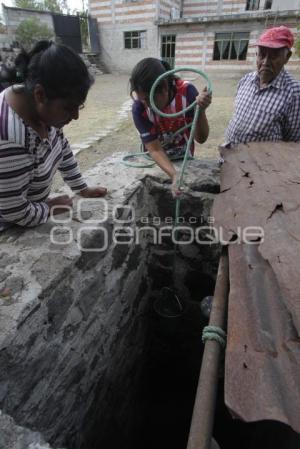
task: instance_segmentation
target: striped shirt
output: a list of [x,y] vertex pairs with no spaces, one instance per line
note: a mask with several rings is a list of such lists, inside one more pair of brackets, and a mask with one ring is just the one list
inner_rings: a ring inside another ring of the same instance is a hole
[[252,72],[243,77],[239,83],[235,103],[235,110],[226,132],[226,143],[246,143],[252,141],[279,141],[279,140],[296,142],[300,140],[300,82],[291,76],[288,72],[283,69],[275,79],[266,88],[260,88],[259,83],[259,77],[257,72]]
[[[149,107],[146,106],[142,101],[136,100],[132,106],[132,114],[135,125],[139,133],[143,144],[146,144],[158,139],[165,150],[183,147],[188,141],[190,133],[190,128],[178,134],[174,138],[174,133],[193,121],[193,117],[194,111],[190,111],[175,118],[162,117],[156,113]],[[192,84],[178,78],[175,82],[176,91],[174,97],[171,102],[161,111],[167,114],[170,114],[181,111],[189,105],[194,102],[198,94],[197,90]],[[194,144],[192,144],[191,153],[193,154],[194,148]]]
[[35,226],[47,221],[49,214],[49,208],[45,201],[49,195],[53,178],[57,168],[61,173],[64,180],[73,191],[80,191],[87,186],[81,175],[79,168],[67,140],[61,130],[53,127],[49,128],[48,138],[42,139],[31,127],[27,126],[14,110],[7,103],[5,97],[5,90],[0,95],[0,230],[8,227],[8,223],[13,223],[23,226]]

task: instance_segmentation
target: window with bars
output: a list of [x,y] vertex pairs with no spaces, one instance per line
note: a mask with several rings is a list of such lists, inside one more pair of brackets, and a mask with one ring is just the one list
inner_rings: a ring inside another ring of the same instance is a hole
[[124,48],[127,49],[141,49],[146,48],[146,31],[127,31],[129,32],[124,32]]
[[246,3],[246,10],[258,10],[260,5],[260,0],[247,0]]
[[167,61],[171,67],[172,68],[174,68],[175,60],[176,37],[176,36],[177,35],[165,35],[161,36],[161,59]]
[[272,7],[272,0],[266,0],[264,6],[265,11],[267,9],[271,9]]
[[249,32],[231,32],[227,33],[216,33],[215,38],[213,57],[213,60],[246,60],[249,41]]

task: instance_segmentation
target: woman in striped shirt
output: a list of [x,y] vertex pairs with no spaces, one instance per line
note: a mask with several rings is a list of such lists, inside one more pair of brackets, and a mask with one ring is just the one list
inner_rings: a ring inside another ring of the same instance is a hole
[[93,81],[80,57],[68,47],[48,41],[39,41],[29,53],[23,51],[16,59],[11,81],[12,86],[0,93],[0,231],[15,223],[22,226],[35,226],[46,222],[54,205],[53,213],[61,213],[65,206],[72,206],[72,199],[65,194],[52,199],[48,199],[54,174],[59,169],[64,180],[74,192],[84,197],[97,197],[106,195],[106,189],[101,187],[88,187],[83,178],[67,140],[63,135],[62,128],[73,119],[77,120],[80,108],[82,107]]
[[[145,58],[134,67],[130,79],[131,95],[136,95],[132,108],[133,119],[144,146],[154,160],[170,177],[172,181],[172,191],[175,196],[179,193],[176,189],[176,170],[171,160],[183,158],[189,136],[190,128],[174,137],[174,133],[193,120],[194,111],[190,111],[176,118],[164,118],[155,113],[151,108],[149,97],[152,86],[158,77],[171,69],[168,63],[154,58]],[[195,131],[195,140],[200,143],[204,143],[207,139],[209,131],[205,110],[211,102],[211,95],[206,88],[199,94],[196,88],[191,84],[173,75],[172,75],[161,81],[156,90],[154,97],[155,104],[162,112],[170,114],[181,111],[196,100],[201,109]],[[193,154],[194,148],[190,148]]]

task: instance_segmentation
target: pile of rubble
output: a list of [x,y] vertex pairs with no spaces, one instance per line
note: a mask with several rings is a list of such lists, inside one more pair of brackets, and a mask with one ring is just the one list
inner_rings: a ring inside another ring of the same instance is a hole
[[[10,43],[8,42],[0,42],[0,66],[4,64],[9,67],[13,66],[15,59],[17,55],[20,51],[20,46],[15,42]],[[93,59],[85,54],[81,54],[82,59],[85,63],[88,69],[93,76],[102,75],[104,71],[100,70],[96,55]]]
[[88,68],[89,72],[94,76],[103,74],[103,72],[104,71],[100,70],[98,62],[96,59],[97,58],[91,58],[93,57],[86,55],[88,54],[81,54],[81,57],[85,63]]
[[12,43],[4,42],[5,43],[0,42],[0,64],[4,64],[9,67],[10,67],[14,65],[14,61],[17,55],[20,51],[20,47],[16,43]]

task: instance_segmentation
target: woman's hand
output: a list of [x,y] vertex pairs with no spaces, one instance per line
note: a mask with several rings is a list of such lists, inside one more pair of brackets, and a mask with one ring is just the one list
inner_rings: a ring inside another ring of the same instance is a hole
[[174,199],[180,198],[183,194],[184,193],[184,189],[181,187],[180,189],[178,186],[178,182],[179,182],[178,178],[178,174],[176,171],[171,178],[172,182],[171,187],[171,192]]
[[85,198],[91,198],[102,197],[106,195],[107,193],[107,189],[103,187],[87,187],[79,192],[79,195]]
[[209,105],[210,105],[212,100],[212,95],[210,91],[209,93],[207,87],[205,87],[201,93],[196,97],[196,101],[199,106],[203,112]]
[[45,201],[49,208],[50,212],[51,215],[55,215],[65,213],[70,210],[71,207],[72,209],[73,203],[72,198],[71,198],[67,195],[61,195]]

